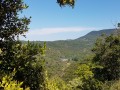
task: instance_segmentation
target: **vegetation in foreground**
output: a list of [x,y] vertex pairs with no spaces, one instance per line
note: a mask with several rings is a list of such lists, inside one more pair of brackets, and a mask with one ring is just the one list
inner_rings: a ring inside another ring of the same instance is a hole
[[[90,57],[78,62],[75,58],[74,61],[66,61],[65,63],[66,67],[62,68],[62,72],[65,72],[61,75],[55,75],[52,77],[49,76],[45,67],[45,56],[46,44],[42,45],[35,43],[28,42],[27,44],[23,44],[19,39],[19,36],[22,35],[24,36],[24,33],[27,32],[29,23],[30,23],[30,18],[22,17],[24,18],[19,18],[18,13],[22,12],[22,10],[28,8],[28,6],[21,0],[2,0],[0,4],[0,57],[0,89],[5,90],[119,90],[120,88],[119,83],[120,85],[120,36],[119,29],[116,34],[112,34],[108,36],[104,35],[97,40],[92,50],[93,54]],[[59,5],[71,4],[69,5],[74,5],[73,0],[58,0]]]

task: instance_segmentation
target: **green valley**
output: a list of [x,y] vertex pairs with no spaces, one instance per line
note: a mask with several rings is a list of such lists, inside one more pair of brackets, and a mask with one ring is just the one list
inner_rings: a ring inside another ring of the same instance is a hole
[[[74,64],[75,65],[73,69],[73,71],[74,71],[76,67],[77,69],[78,63],[83,62],[84,62],[85,59],[88,58],[93,55],[91,50],[92,50],[93,47],[95,42],[99,36],[100,37],[103,34],[109,35],[116,32],[116,29],[103,29],[105,30],[94,31],[90,32],[84,36],[81,37],[74,40],[67,40],[51,41],[47,41],[46,44],[46,54],[45,59],[46,63],[46,67],[48,71],[48,75],[54,77],[54,75],[56,75],[64,78],[65,77],[69,77],[69,75],[67,76],[62,75],[66,73],[70,73],[69,72],[71,73],[72,69],[69,68],[72,68]],[[45,42],[37,41],[33,41],[31,42],[43,44]],[[62,70],[65,69],[64,71]]]

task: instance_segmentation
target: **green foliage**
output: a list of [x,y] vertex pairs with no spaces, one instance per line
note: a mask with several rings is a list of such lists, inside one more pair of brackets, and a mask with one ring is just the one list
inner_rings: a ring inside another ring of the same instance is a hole
[[[70,83],[68,82],[70,81],[77,77],[77,74],[76,76],[75,72],[77,69],[79,65],[78,62],[74,61],[76,62],[73,61],[71,62],[69,62],[69,66],[65,68],[63,76],[61,77],[66,83]],[[67,65],[66,64],[66,66],[67,66]]]
[[2,54],[0,54],[0,60],[2,63],[0,66],[0,68],[4,70],[5,72],[9,70],[10,66],[9,68],[9,63],[12,63],[12,59],[16,59],[14,58],[13,57],[14,52],[12,52],[12,49],[14,45],[17,45],[16,37],[19,37],[19,35],[23,35],[28,29],[28,25],[30,21],[30,19],[25,18],[27,17],[19,18],[18,13],[21,12],[22,12],[22,10],[27,8],[28,6],[25,4],[24,3],[22,0],[0,0],[0,48],[2,52]]
[[57,2],[60,6],[69,5],[73,7],[75,3],[75,0],[57,0]]
[[71,88],[67,86],[67,85],[60,77],[56,76],[52,77],[54,78],[49,78],[48,75],[47,70],[45,73],[45,78],[46,82],[45,85],[46,83],[46,88],[42,90],[71,90]]
[[22,86],[23,82],[20,82],[13,80],[13,77],[15,73],[15,71],[13,72],[9,75],[5,75],[2,79],[0,85],[0,90],[2,89],[3,90],[31,90],[28,88],[23,89],[21,86]]
[[119,79],[120,77],[120,35],[111,35],[109,36],[104,36],[100,38],[96,41],[95,46],[93,50],[94,54],[95,52],[95,57],[93,58],[93,62],[103,67],[102,69],[98,68],[97,67],[94,71],[95,73],[95,77],[99,79],[104,81],[106,80],[110,81],[108,80],[112,80]]
[[105,82],[102,87],[102,90],[120,90],[120,80],[114,80],[112,81],[105,81]]
[[[11,46],[10,51],[6,52],[2,52],[1,56],[5,58],[5,61],[1,60],[0,67],[1,67],[0,70],[7,74],[11,73],[15,68],[16,72],[16,73],[14,77],[15,80],[22,81],[23,83],[22,87],[27,86],[29,86],[31,90],[32,90],[45,87],[44,80],[44,67],[43,65],[44,61],[43,57],[44,53],[44,50],[45,48],[38,44],[30,43],[28,41],[28,44],[23,44],[19,42],[18,43]],[[10,58],[9,59],[9,60],[6,59]]]
[[[63,81],[61,78],[65,78],[66,71],[68,71],[67,73],[69,74],[74,73],[73,72],[77,66],[73,66],[76,67],[70,71],[68,70],[67,70],[70,65],[75,65],[77,64],[71,64],[71,59],[72,61],[73,57],[76,62],[81,58],[85,57],[86,54],[91,54],[90,49],[93,44],[94,40],[95,40],[93,35],[86,35],[86,37],[83,37],[79,39],[67,41],[61,41],[53,43],[48,42],[49,46],[48,48],[54,50],[46,53],[48,53],[47,59],[48,57],[50,61],[52,59],[56,60],[60,60],[62,58],[67,58],[70,62],[66,61],[62,61],[52,62],[52,65],[56,64],[56,66],[55,67],[53,66],[56,71],[60,69],[59,73],[61,77],[56,76],[56,77],[48,79],[48,77],[45,72],[44,67],[44,57],[46,46],[45,42],[43,47],[39,44],[32,43],[28,42],[29,43],[24,44],[19,41],[19,37],[20,35],[24,36],[24,33],[28,31],[28,26],[30,22],[30,18],[25,18],[27,17],[20,18],[18,13],[22,12],[24,8],[25,9],[29,7],[25,4],[24,4],[23,0],[1,0],[0,3],[0,79],[2,80],[0,84],[0,87],[5,89],[6,90],[60,90],[93,90],[102,90],[101,85],[103,84],[99,80],[114,80],[119,78],[120,72],[120,37],[119,35],[115,35],[105,36],[106,37],[100,39],[96,42],[95,47],[93,50],[94,54],[95,52],[95,57],[93,58],[93,62],[98,65],[97,67],[92,64],[80,64],[77,70],[76,71],[76,75],[70,76],[67,80]],[[71,5],[69,6],[74,6],[75,2],[75,0],[57,0],[57,1],[60,6]],[[111,90],[118,90],[119,88],[119,82],[112,84],[114,85],[109,88]],[[12,77],[7,75],[10,75],[14,70],[15,68],[16,72]],[[28,86],[31,88],[26,88],[26,86]],[[56,67],[60,66],[61,67],[57,68]],[[100,35],[98,33],[98,35],[96,37]],[[68,80],[72,80],[68,82]],[[65,81],[67,81],[67,85]],[[50,64],[49,62],[48,67]],[[102,68],[98,67],[101,66]],[[83,47],[78,47],[81,46]],[[76,51],[79,50],[78,52]]]
[[55,77],[48,80],[48,90],[72,90],[62,79],[58,77]]
[[30,19],[26,18],[27,17],[19,18],[18,13],[21,12],[22,12],[22,10],[27,8],[28,6],[25,4],[24,4],[23,0],[0,0],[0,45],[1,47],[5,47],[5,44],[8,40],[13,41],[15,40],[15,37],[23,34],[28,30],[28,25],[30,21]]
[[77,75],[81,78],[88,79],[94,76],[93,75],[91,68],[89,67],[91,66],[89,66],[85,64],[81,64],[78,68],[76,72]]
[[28,25],[30,21],[30,19],[25,18],[27,17],[19,18],[18,13],[22,12],[22,10],[27,8],[28,6],[21,0],[0,0],[0,48],[2,52],[0,55],[0,69],[7,73],[9,71],[11,72],[14,67],[13,66],[11,70],[11,68],[12,60],[15,60],[14,55],[15,54],[12,50],[13,46],[17,45],[18,42],[17,42],[16,38],[20,37],[19,36],[19,35],[23,35],[28,29]]
[[[102,33],[106,33],[108,35],[114,32],[116,30],[112,29],[106,29],[108,30],[104,29],[106,30],[94,31],[93,31],[84,36],[74,40],[64,40],[58,41],[46,42],[47,46],[46,53],[45,59],[46,58],[47,65],[45,66],[49,67],[47,69],[49,74],[50,72],[50,76],[51,74],[52,76],[58,72],[56,71],[60,71],[61,73],[60,69],[61,71],[61,66],[65,65],[63,64],[65,63],[61,61],[61,57],[62,58],[68,59],[68,61],[71,61],[75,59],[79,61],[77,62],[84,62],[84,59],[88,56],[92,56],[93,52],[91,50],[96,40]],[[42,43],[44,42],[36,41],[34,42],[37,43]]]
[[25,32],[27,32],[29,28],[28,27],[28,26],[30,22],[30,18],[23,17],[19,17],[19,14],[25,9],[29,7],[25,4],[24,4],[23,0],[0,0],[0,74],[1,78],[2,76],[7,74],[8,76],[15,68],[16,72],[15,75],[13,78],[13,79],[18,81],[23,82],[22,87],[25,88],[25,86],[29,86],[31,90],[35,90],[43,88],[45,84],[44,83],[44,68],[43,64],[44,60],[43,57],[45,49],[45,45],[42,47],[41,45],[32,43],[23,44],[19,41],[19,37],[20,35],[24,36]]
[[76,79],[75,77],[72,81],[71,80],[69,85],[74,89],[72,90],[80,90],[78,89],[83,90],[101,90],[102,86],[102,83],[96,79],[94,79],[94,75],[92,71],[92,70],[94,67],[93,65],[93,67],[90,65],[84,64],[80,64],[76,72],[76,73],[78,76]]
[[73,80],[69,82],[68,86],[72,88],[72,90],[102,90],[102,83],[99,81],[93,78],[89,78],[88,80],[84,80],[79,77],[78,78],[74,78]]
[[0,48],[0,53],[1,55],[2,51]]
[[[24,84],[29,86],[32,89],[36,89],[45,87],[44,84],[44,57],[43,59],[44,51],[44,47],[42,47],[42,46],[38,44],[34,44],[34,43],[32,44],[28,42],[28,44],[20,46],[23,47],[19,49],[21,50],[16,50],[16,54],[15,57],[16,55],[15,59],[16,57],[18,61],[19,59],[20,64],[17,66],[21,67],[19,68],[15,78],[19,80],[25,81],[24,82]],[[23,78],[20,77],[22,76]],[[19,51],[21,52],[18,52]]]
[[115,81],[110,87],[109,90],[120,90],[120,80]]

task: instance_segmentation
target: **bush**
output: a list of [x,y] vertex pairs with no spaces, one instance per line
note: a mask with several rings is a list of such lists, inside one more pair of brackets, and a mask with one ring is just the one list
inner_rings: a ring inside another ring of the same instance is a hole
[[10,74],[14,69],[16,70],[15,77],[14,75],[13,79],[18,81],[23,82],[23,87],[28,86],[29,86],[31,90],[35,90],[45,87],[44,80],[44,67],[43,63],[44,61],[43,57],[44,53],[44,47],[41,46],[41,45],[28,42],[27,44],[23,44],[19,42],[15,42],[17,43],[14,43],[14,45],[10,43],[9,42],[7,46],[10,48],[6,51],[8,52],[3,51],[0,55],[1,58],[0,63],[1,61],[0,66],[0,71],[2,71],[1,76],[4,72],[6,74]]
[[28,88],[23,89],[21,86],[22,86],[23,82],[19,82],[14,80],[13,79],[12,73],[11,75],[5,75],[2,79],[0,83],[0,90],[31,90]]
[[72,90],[101,90],[102,88],[102,82],[98,81],[100,80],[94,79],[94,72],[93,74],[92,69],[93,67],[89,65],[85,64],[80,64],[76,72],[76,74],[79,76],[71,81],[70,82],[69,86],[72,86],[70,87],[74,89]]
[[105,80],[110,81],[115,80],[120,78],[120,36],[119,34],[117,35],[103,36],[96,41],[95,46],[93,50],[94,54],[95,52],[95,57],[93,58],[93,62],[103,67],[104,68],[98,69],[100,68],[96,68],[94,71],[95,75],[95,79],[96,78],[102,81],[107,81]]
[[120,90],[120,80],[115,80],[113,81],[107,81],[103,84],[102,89],[103,90]]

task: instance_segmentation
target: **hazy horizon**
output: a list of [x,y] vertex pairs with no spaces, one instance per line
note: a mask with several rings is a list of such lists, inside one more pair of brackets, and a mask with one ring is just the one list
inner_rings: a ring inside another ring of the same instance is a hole
[[120,19],[119,5],[120,1],[120,0],[113,1],[113,0],[108,1],[106,0],[102,0],[98,1],[94,0],[90,1],[84,0],[77,0],[74,8],[72,10],[72,8],[68,6],[64,7],[61,8],[54,0],[47,1],[38,1],[36,2],[32,0],[32,1],[25,0],[25,2],[29,7],[28,9],[24,10],[21,16],[25,16],[24,15],[28,17],[31,16],[31,22],[29,26],[30,29],[27,34],[27,38],[20,38],[23,40],[32,40],[37,41],[35,40],[44,41],[52,41],[59,40],[74,39],[82,36],[86,34],[91,31],[96,30],[107,29],[111,28],[115,28],[115,26],[113,25],[117,24]]

